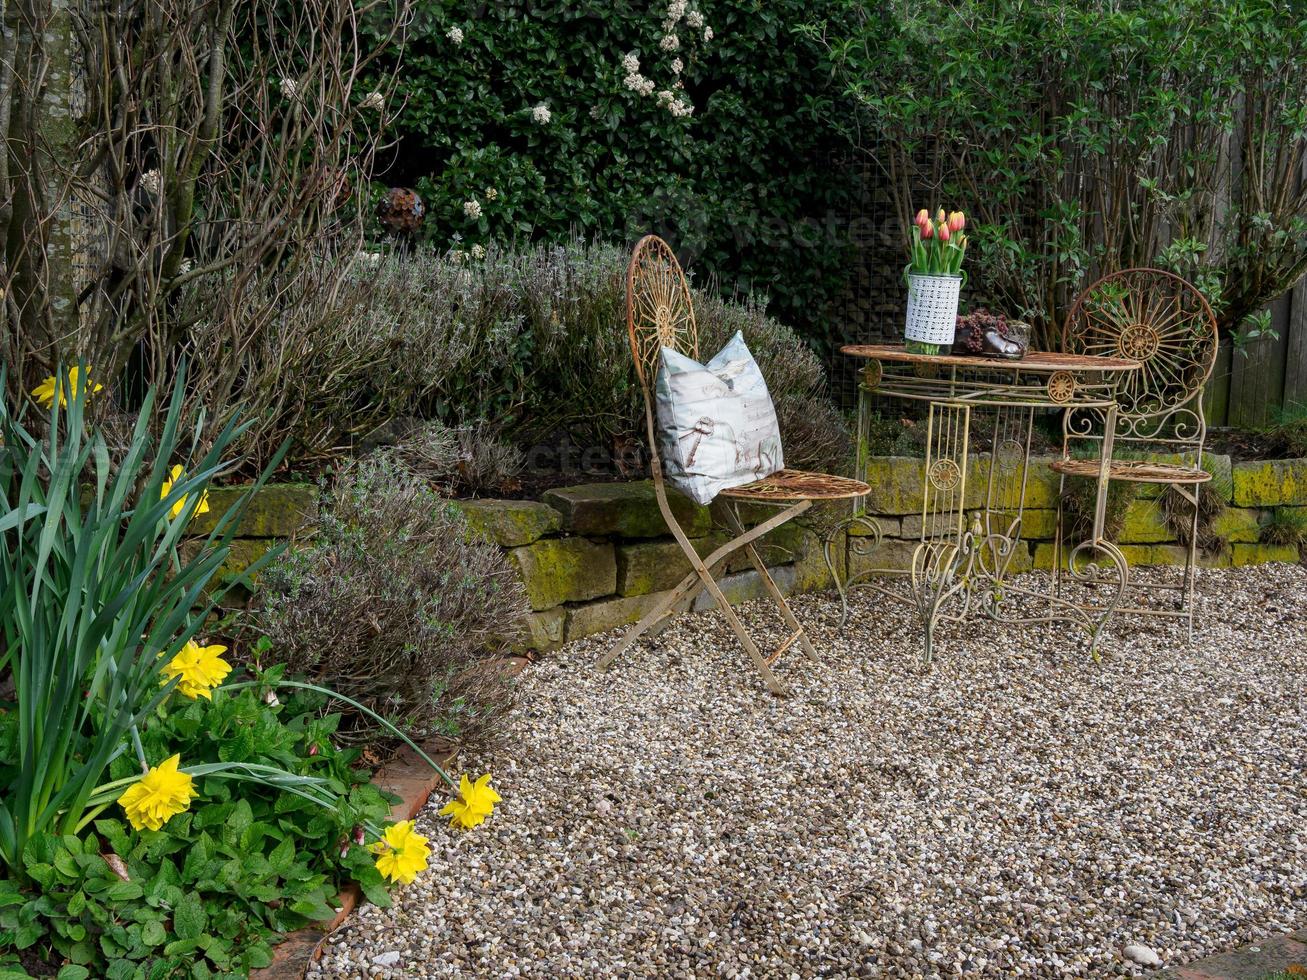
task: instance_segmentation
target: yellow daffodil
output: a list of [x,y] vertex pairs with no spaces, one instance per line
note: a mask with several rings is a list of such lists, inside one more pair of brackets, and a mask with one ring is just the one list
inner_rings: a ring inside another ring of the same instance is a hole
[[179,770],[179,754],[174,755],[151,769],[121,795],[118,800],[132,826],[138,830],[145,829],[158,830],[174,816],[186,810],[195,795],[191,776]]
[[[165,499],[169,494],[174,484],[184,479],[184,468],[180,465],[174,465],[170,472],[170,477],[164,481],[161,487],[160,500]],[[182,512],[186,505],[189,495],[184,495],[173,504],[170,510],[170,517],[175,518]],[[202,494],[194,513],[197,515],[209,512],[208,493],[206,489]]]
[[222,682],[231,671],[231,666],[220,656],[227,651],[227,647],[220,645],[200,646],[193,640],[188,640],[184,647],[176,654],[162,670],[164,676],[162,684],[166,684],[174,677],[178,677],[177,690],[188,698],[195,699],[201,697],[211,700],[211,690]]
[[411,884],[419,873],[427,868],[430,851],[427,838],[415,832],[413,820],[393,824],[385,829],[382,840],[372,845],[371,851],[378,856],[375,864],[380,873],[389,880],[403,884]]
[[440,815],[450,815],[454,824],[470,830],[491,814],[495,803],[500,802],[501,798],[497,792],[488,785],[491,777],[487,772],[473,784],[465,773],[461,778],[458,798],[450,801],[439,811]]
[[91,371],[88,366],[85,378],[81,380],[81,385],[79,389],[79,367],[71,367],[68,372],[65,386],[60,387],[55,376],[49,376],[30,393],[44,408],[51,408],[57,393],[60,407],[67,407],[67,394],[74,391],[80,395],[89,393],[93,394],[103,390],[103,385],[93,382],[90,376]]

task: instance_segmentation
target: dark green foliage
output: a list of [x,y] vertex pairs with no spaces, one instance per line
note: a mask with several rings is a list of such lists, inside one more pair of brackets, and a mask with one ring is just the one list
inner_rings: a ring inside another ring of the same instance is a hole
[[861,23],[855,31],[823,23],[836,62],[866,114],[862,142],[887,165],[906,222],[912,207],[962,207],[969,215],[971,295],[989,292],[1007,311],[1031,320],[1041,347],[1052,341],[1073,296],[1098,272],[1143,265],[1171,268],[1195,282],[1212,302],[1223,328],[1253,335],[1265,331],[1257,312],[1297,281],[1307,264],[1307,199],[1297,186],[1307,135],[1307,97],[1294,69],[1307,55],[1307,19],[1300,4],[1263,0],[1057,0],[915,0],[909,3],[846,1],[843,8]]
[[924,457],[926,449],[926,421],[873,412],[868,419],[867,443],[862,452],[870,456],[893,456]]
[[1290,546],[1302,549],[1307,546],[1307,513],[1299,508],[1280,508],[1274,509],[1268,522],[1261,527],[1260,540],[1265,544]]
[[[1198,548],[1206,554],[1217,554],[1227,547],[1228,541],[1213,530],[1213,523],[1226,509],[1226,503],[1221,491],[1209,482],[1183,488],[1198,495],[1198,513],[1197,536]],[[1185,498],[1178,487],[1170,486],[1165,489],[1160,500],[1163,520],[1181,544],[1188,544],[1193,528],[1193,504]]]
[[1307,457],[1307,404],[1292,403],[1285,406],[1278,413],[1275,421],[1260,434],[1267,447],[1268,453],[1277,458],[1298,458]]
[[[849,114],[826,65],[821,43],[793,29],[813,13],[834,16],[829,0],[714,0],[701,8],[713,40],[680,20],[677,51],[660,50],[665,5],[608,0],[507,0],[493,4],[420,0],[403,57],[395,163],[384,180],[417,187],[429,207],[423,234],[439,247],[569,240],[574,234],[628,244],[647,231],[659,232],[699,269],[713,274],[722,292],[769,295],[776,315],[809,331],[820,328],[826,301],[843,283],[848,202],[846,184],[831,160],[847,152],[847,142],[837,130]],[[640,71],[657,89],[690,101],[693,115],[675,117],[656,92],[643,96],[626,86],[622,58],[636,53]],[[543,102],[551,111],[548,123],[534,121],[531,109]],[[672,61],[681,59],[684,90],[676,90]],[[467,200],[480,204],[479,218],[464,213]],[[395,69],[394,62],[377,66],[379,80]],[[460,45],[446,35],[455,26],[465,34]]]

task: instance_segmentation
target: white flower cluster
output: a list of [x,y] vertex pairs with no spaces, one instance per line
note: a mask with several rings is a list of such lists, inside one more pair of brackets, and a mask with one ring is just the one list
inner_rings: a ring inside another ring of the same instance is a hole
[[473,244],[470,249],[471,258],[475,260],[481,260],[485,258],[486,254],[485,248],[479,244]]
[[489,186],[484,189],[483,193],[485,198],[490,201],[496,200],[498,196],[498,192],[496,188],[492,186]]
[[624,83],[627,88],[642,96],[647,96],[652,94],[655,88],[655,83],[650,79],[638,73],[635,73],[626,75]]
[[162,183],[160,171],[157,169],[152,169],[142,174],[140,181],[140,186],[152,195],[156,195],[160,192]]
[[[659,50],[670,54],[682,50],[682,41],[678,26],[683,22],[693,32],[701,32],[704,42],[712,39],[712,29],[706,25],[702,11],[688,7],[690,0],[668,0],[662,25],[662,35],[659,40]],[[675,79],[670,89],[659,90],[656,95],[659,106],[666,108],[674,117],[683,118],[693,114],[694,107],[683,94],[684,84],[682,76],[686,68],[685,60],[678,54],[670,63],[670,69]],[[632,51],[622,57],[621,64],[624,74],[623,82],[626,88],[641,96],[652,96],[657,88],[654,80],[641,73],[639,57]]]
[[663,90],[658,93],[658,104],[666,108],[674,117],[683,118],[693,115],[694,107],[682,96],[678,96],[674,91]]
[[471,199],[464,202],[463,207],[463,212],[469,219],[476,220],[482,216],[482,206],[476,199]]
[[288,100],[293,100],[297,98],[298,94],[298,84],[297,80],[287,77],[280,78],[279,87],[281,95]]
[[384,108],[385,102],[383,94],[379,91],[372,91],[361,101],[360,108],[366,110],[380,110]]
[[534,122],[541,125],[547,124],[551,121],[552,115],[548,105],[542,102],[531,109],[531,115]]
[[451,41],[454,45],[458,46],[462,44],[465,36],[463,30],[456,26],[452,26],[446,33],[447,39]]

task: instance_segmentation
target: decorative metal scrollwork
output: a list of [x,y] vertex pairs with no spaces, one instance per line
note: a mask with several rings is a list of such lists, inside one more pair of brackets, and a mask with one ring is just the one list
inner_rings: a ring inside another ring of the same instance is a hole
[[1172,273],[1155,269],[1131,269],[1106,276],[1086,289],[1076,300],[1063,330],[1063,350],[1070,353],[1129,358],[1141,362],[1141,369],[1123,373],[1118,403],[1124,416],[1165,414],[1197,398],[1214,367],[1217,354],[1217,324],[1208,302],[1196,287]]
[[1118,339],[1118,351],[1122,357],[1135,360],[1146,361],[1158,353],[1161,343],[1157,330],[1145,323],[1134,323],[1128,325],[1122,330]]
[[874,389],[880,385],[884,373],[882,364],[876,360],[871,360],[863,370],[863,383],[869,389]]
[[932,462],[927,474],[930,484],[937,489],[943,491],[949,491],[957,487],[961,480],[962,475],[960,468],[956,462],[951,459],[943,458]]
[[1058,404],[1064,404],[1071,401],[1075,394],[1077,384],[1075,378],[1069,371],[1057,371],[1048,378],[1046,388],[1049,399]]

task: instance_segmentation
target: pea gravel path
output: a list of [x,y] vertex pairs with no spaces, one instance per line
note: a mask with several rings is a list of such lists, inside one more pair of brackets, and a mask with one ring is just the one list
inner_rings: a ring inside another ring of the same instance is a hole
[[[489,768],[505,800],[488,823],[469,833],[449,832],[429,807],[419,822],[434,843],[433,867],[385,910],[367,907],[331,939],[310,977],[872,976],[1103,977],[1151,973],[1122,955],[1126,944],[1144,944],[1170,966],[1307,923],[1307,569],[1283,565],[1204,572],[1205,609],[1195,649],[1179,643],[1179,630],[1160,621],[1118,621],[1098,665],[1063,644],[1060,630],[979,624],[942,630],[935,668],[924,676],[917,668],[917,629],[906,608],[859,592],[849,634],[834,633],[838,604],[826,596],[799,597],[795,609],[813,628],[822,664],[788,654],[779,667],[794,696],[780,700],[766,695],[715,613],[686,617],[602,676],[590,669],[608,638],[576,642],[527,672],[525,695],[501,747],[466,765],[475,775]],[[765,610],[754,605],[745,621],[764,622]]]

